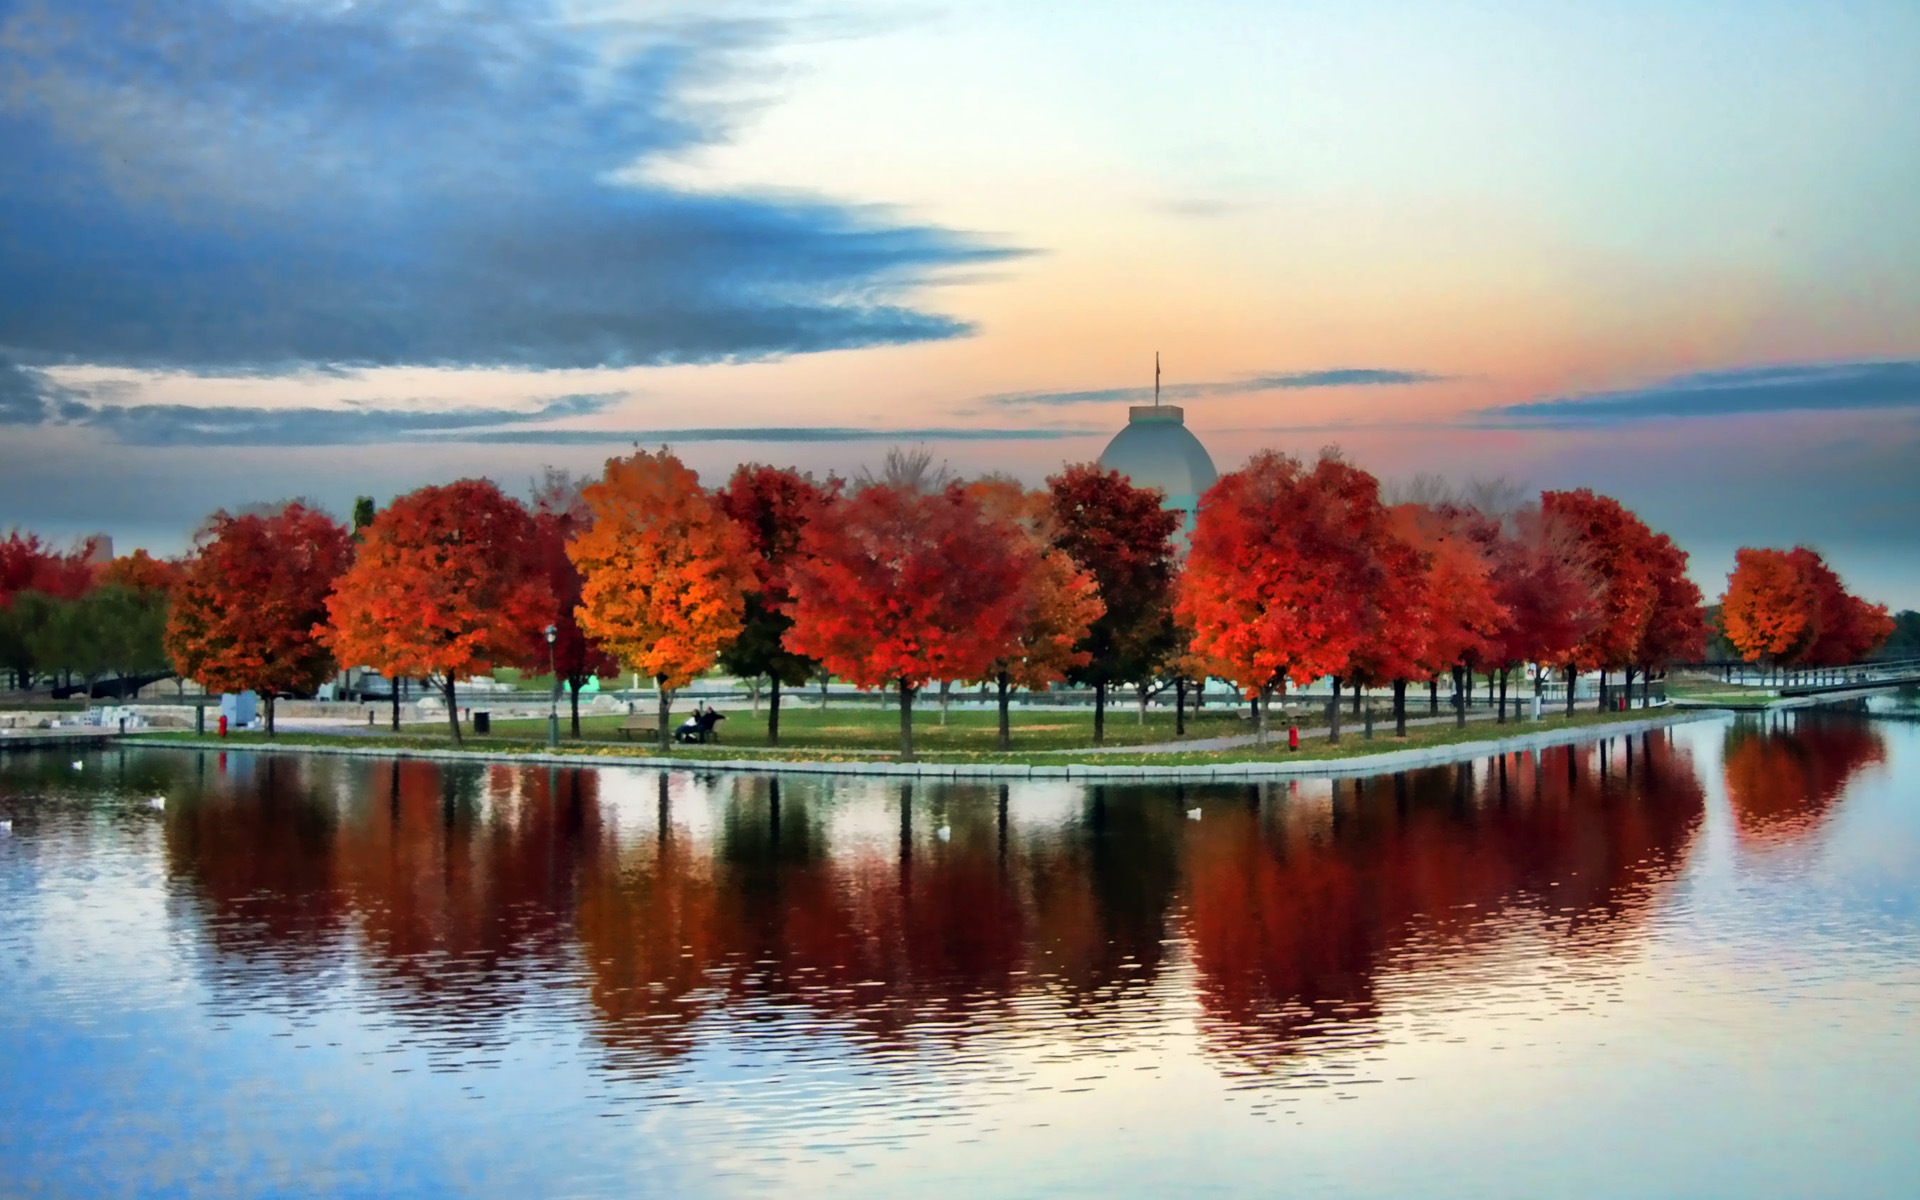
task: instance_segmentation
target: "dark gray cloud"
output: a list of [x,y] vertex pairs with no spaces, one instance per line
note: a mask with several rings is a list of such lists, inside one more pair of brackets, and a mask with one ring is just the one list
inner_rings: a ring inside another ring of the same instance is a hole
[[[1175,384],[1162,387],[1159,398],[1166,401],[1282,390],[1405,385],[1438,382],[1448,377],[1423,371],[1373,368],[1337,368],[1306,372],[1272,373],[1236,380]],[[998,394],[984,398],[984,403],[1000,407],[1069,405],[1097,403],[1144,403],[1154,399],[1154,389],[1149,386],[1062,392],[1027,392]]]
[[[559,396],[532,410],[472,407],[443,410],[365,406],[334,408],[302,407],[210,407],[179,405],[144,405],[89,407],[69,414],[68,424],[91,426],[112,434],[119,443],[136,446],[310,446],[363,445],[434,438],[456,438],[464,431],[523,425],[599,412],[623,397],[623,393]],[[515,434],[517,440],[540,431],[523,429]]]
[[212,372],[279,371],[302,365],[497,365],[567,367],[729,360],[956,336],[967,326],[911,305],[912,290],[942,268],[1004,259],[1010,251],[978,237],[902,222],[878,210],[797,198],[687,194],[625,180],[636,162],[718,140],[728,108],[694,103],[782,34],[768,22],[698,17],[587,20],[553,0],[363,0],[350,4],[266,3],[250,0],[0,0],[0,347],[25,364],[82,363]]
[[1883,361],[1878,362],[1784,365],[1682,375],[1646,388],[1547,399],[1484,410],[1475,416],[1474,425],[1509,428],[1600,426],[1662,418],[1710,417],[1802,411],[1831,411],[1920,408],[1920,361]]

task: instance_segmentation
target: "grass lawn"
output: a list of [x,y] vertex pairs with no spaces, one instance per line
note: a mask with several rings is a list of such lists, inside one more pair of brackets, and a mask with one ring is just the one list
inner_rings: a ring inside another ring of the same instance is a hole
[[[1627,713],[1578,712],[1571,720],[1556,714],[1537,722],[1511,721],[1503,726],[1479,718],[1460,728],[1450,722],[1410,728],[1407,739],[1394,738],[1390,721],[1378,723],[1374,739],[1366,739],[1358,725],[1347,725],[1340,743],[1330,746],[1323,735],[1304,739],[1299,753],[1286,750],[1286,719],[1275,713],[1273,742],[1264,747],[1087,756],[1083,761],[1114,765],[1194,765],[1298,759],[1335,760],[1408,748],[1440,746],[1534,732],[1638,720],[1651,715],[1643,710]],[[670,757],[701,759],[768,758],[778,760],[821,761],[882,759],[897,748],[897,712],[854,709],[782,710],[782,747],[767,749],[763,724],[744,711],[728,723],[736,728],[726,742],[716,745],[674,745]],[[1075,758],[1043,751],[1084,748],[1092,741],[1090,712],[1013,713],[1015,751],[1002,754],[995,749],[996,713],[954,711],[943,728],[936,709],[916,716],[916,756],[929,761],[1063,766]],[[414,726],[397,736],[285,733],[275,740],[282,745],[347,745],[366,748],[451,749],[454,743],[443,727]],[[561,751],[643,759],[658,754],[653,745],[622,742],[617,731],[621,717],[583,719],[583,739],[562,738]],[[496,721],[491,736],[466,736],[462,749],[511,754],[545,750],[545,719],[535,721]],[[1134,712],[1109,713],[1108,744],[1139,744],[1172,740],[1172,714],[1151,713],[1143,728]],[[1250,733],[1247,723],[1224,711],[1211,710],[1188,722],[1189,738]],[[231,734],[226,742],[240,747],[269,745],[264,733]],[[192,734],[160,733],[142,736],[156,740],[191,740]]]

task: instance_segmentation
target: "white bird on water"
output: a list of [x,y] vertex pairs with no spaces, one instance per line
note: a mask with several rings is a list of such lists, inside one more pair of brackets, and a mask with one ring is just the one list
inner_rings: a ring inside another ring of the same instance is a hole
[[943,825],[937,829],[936,834],[939,840],[944,841],[950,840],[951,834],[951,830],[950,826]]
[[158,810],[164,809],[166,801],[164,796],[156,796],[149,799],[148,805],[151,809]]
[[79,760],[74,760],[71,765],[73,770],[79,771],[83,769],[83,763]]
[[1201,820],[1202,809],[1197,807],[1188,809],[1186,813],[1189,820]]
[[12,831],[12,827],[13,823],[11,818],[0,819],[0,834],[5,834],[10,835]]

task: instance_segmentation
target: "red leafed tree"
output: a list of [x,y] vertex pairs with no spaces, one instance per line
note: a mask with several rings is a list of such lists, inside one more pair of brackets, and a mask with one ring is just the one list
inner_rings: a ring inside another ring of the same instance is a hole
[[[1697,662],[1705,656],[1708,632],[1701,590],[1687,575],[1688,554],[1663,533],[1653,537],[1644,553],[1648,570],[1654,585],[1655,599],[1635,660],[1649,682],[1654,672],[1677,662]],[[1632,696],[1633,673],[1630,666],[1625,680],[1629,702]]]
[[[591,512],[582,496],[579,483],[562,471],[549,470],[534,495],[528,557],[531,573],[544,581],[553,602],[541,623],[528,628],[527,661],[537,669],[545,661],[556,674],[556,687],[563,685],[569,690],[571,735],[580,737],[579,695],[589,679],[617,674],[621,666],[616,658],[583,631],[575,611],[581,601],[584,578],[567,553],[567,544],[591,524]],[[555,630],[550,649],[545,630],[549,625]]]
[[1094,742],[1103,743],[1107,692],[1112,685],[1149,679],[1177,648],[1172,614],[1175,559],[1173,538],[1181,520],[1178,513],[1163,509],[1160,491],[1134,487],[1123,474],[1082,463],[1048,479],[1050,535],[1054,544],[1095,581],[1104,609],[1077,648],[1088,655],[1086,663],[1068,669],[1067,678],[1095,689]]
[[801,471],[744,463],[715,497],[717,505],[745,533],[754,580],[753,590],[747,595],[741,634],[720,656],[722,667],[739,676],[769,678],[768,745],[778,745],[781,687],[802,685],[820,669],[817,662],[786,647],[785,634],[791,626],[788,570],[799,554],[802,534],[809,523],[838,497],[841,482],[832,478],[823,486]]
[[1736,565],[1722,600],[1722,620],[1728,639],[1745,660],[1772,663],[1793,662],[1813,646],[1818,637],[1818,600],[1812,580],[1789,552],[1771,549],[1741,548],[1735,554]]
[[1416,548],[1427,561],[1427,623],[1424,665],[1429,675],[1451,674],[1455,684],[1457,722],[1465,723],[1465,674],[1477,664],[1497,660],[1510,619],[1508,608],[1499,601],[1494,581],[1496,562],[1492,549],[1497,540],[1497,526],[1473,510],[1449,505],[1404,504],[1392,510],[1398,536]]
[[525,506],[502,493],[491,481],[470,479],[420,489],[394,500],[364,529],[357,556],[327,603],[329,617],[323,635],[342,663],[370,665],[393,681],[406,676],[434,680],[444,694],[453,739],[461,741],[457,679],[486,671],[496,664],[530,665],[529,629],[541,626],[554,604],[547,584],[533,568],[534,522]]
[[[1501,662],[1503,698],[1506,669],[1517,663],[1564,664],[1600,624],[1605,587],[1593,565],[1593,555],[1575,520],[1533,504],[1520,509],[1507,518],[1497,552],[1496,595],[1510,613],[1496,661]],[[1543,682],[1535,678],[1536,695]]]
[[968,489],[990,516],[1005,521],[1028,539],[1031,571],[1024,585],[1030,600],[1010,653],[994,662],[985,678],[995,684],[997,692],[1000,750],[1011,749],[1010,694],[1011,688],[1042,689],[1065,678],[1067,672],[1087,665],[1092,655],[1080,645],[1104,611],[1095,579],[1052,543],[1051,494],[1028,491],[1009,478],[994,476],[973,482]]
[[1613,499],[1582,489],[1574,491],[1542,493],[1542,508],[1550,515],[1568,522],[1587,543],[1595,573],[1602,582],[1601,620],[1562,663],[1568,678],[1568,713],[1573,708],[1573,681],[1577,671],[1600,670],[1604,705],[1606,672],[1634,664],[1658,595],[1646,554],[1654,536],[1644,523]]
[[592,525],[572,542],[569,553],[586,578],[579,615],[586,632],[602,641],[630,670],[654,678],[659,692],[659,748],[669,748],[671,693],[714,664],[719,654],[741,631],[746,594],[755,583],[745,535],[700,485],[697,475],[664,448],[608,460],[602,478],[582,491],[595,516]]
[[912,703],[917,690],[930,680],[984,678],[995,661],[1012,655],[1029,608],[1033,554],[1027,538],[1008,522],[990,516],[977,498],[957,483],[929,493],[906,483],[874,482],[821,513],[802,532],[802,558],[789,569],[793,626],[785,638],[789,650],[818,659],[829,670],[865,688],[892,686],[898,690],[902,758],[912,756]]
[[264,697],[268,734],[274,733],[275,701],[279,695],[310,692],[334,671],[334,658],[316,628],[327,616],[327,597],[353,556],[348,530],[324,514],[292,502],[276,512],[238,516],[217,512],[201,532],[173,590],[165,642],[177,674],[197,681],[209,692],[253,691]]
[[64,608],[59,602],[76,600],[93,587],[92,540],[85,541],[69,553],[55,550],[36,535],[14,529],[0,545],[0,658],[13,672],[18,687],[27,688],[47,664],[39,662],[33,646],[41,640]]
[[1835,666],[1853,663],[1875,651],[1893,631],[1894,623],[1884,606],[1869,604],[1850,594],[1818,552],[1798,546],[1791,554],[1796,566],[1811,583],[1815,598],[1817,634],[1811,645],[1794,661],[1814,666]]
[[1369,630],[1353,654],[1348,671],[1356,687],[1391,685],[1397,737],[1406,737],[1407,722],[1406,697],[1409,680],[1426,674],[1433,628],[1433,605],[1428,557],[1407,536],[1403,520],[1390,519],[1375,546],[1375,556],[1380,572],[1375,590],[1367,597]]
[[[1222,663],[1247,698],[1262,698],[1290,678],[1301,684],[1323,675],[1344,675],[1367,640],[1371,620],[1361,599],[1378,594],[1384,574],[1375,550],[1387,535],[1387,518],[1374,477],[1327,453],[1310,469],[1291,457],[1263,450],[1242,469],[1222,477],[1202,498],[1176,608],[1180,621],[1193,630],[1193,650]],[[1262,736],[1266,727],[1265,704],[1255,706]]]

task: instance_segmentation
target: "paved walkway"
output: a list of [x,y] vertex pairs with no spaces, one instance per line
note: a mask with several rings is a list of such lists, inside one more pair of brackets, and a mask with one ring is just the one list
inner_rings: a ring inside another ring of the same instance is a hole
[[[1058,754],[1168,753],[1229,750],[1258,744],[1258,733],[1245,734],[1138,745],[1110,745],[1043,752]],[[1364,718],[1343,713],[1341,728],[1343,741],[1348,738],[1364,739]],[[1274,713],[1270,715],[1269,744],[1285,743],[1288,725],[1286,714]],[[1454,724],[1456,716],[1449,711],[1436,716],[1408,717],[1408,727]],[[1314,739],[1324,739],[1330,731],[1326,725],[1299,728],[1302,743]],[[1510,701],[1509,724],[1527,726],[1526,710]],[[1376,739],[1384,732],[1390,738],[1394,725],[1390,711],[1382,721],[1376,711]],[[1467,723],[1491,722],[1497,716],[1494,710],[1468,713]],[[1591,711],[1590,701],[1575,711]],[[1542,713],[1559,712],[1563,709],[1547,708]]]

